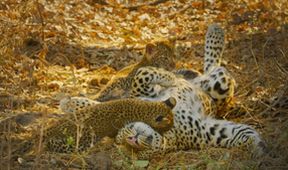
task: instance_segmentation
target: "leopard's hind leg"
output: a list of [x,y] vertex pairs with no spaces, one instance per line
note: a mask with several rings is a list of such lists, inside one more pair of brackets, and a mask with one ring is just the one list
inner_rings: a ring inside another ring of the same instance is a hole
[[216,24],[211,24],[208,28],[205,38],[205,45],[204,64],[204,74],[206,74],[213,70],[213,68],[220,66],[221,62],[222,52],[223,54],[225,42],[224,41],[224,35],[225,37],[224,31],[221,27]]

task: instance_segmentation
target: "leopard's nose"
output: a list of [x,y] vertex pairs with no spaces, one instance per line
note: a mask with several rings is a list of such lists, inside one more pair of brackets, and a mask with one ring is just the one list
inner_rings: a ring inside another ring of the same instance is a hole
[[126,138],[130,141],[128,142],[131,142],[137,144],[138,144],[137,137],[135,136],[130,136]]

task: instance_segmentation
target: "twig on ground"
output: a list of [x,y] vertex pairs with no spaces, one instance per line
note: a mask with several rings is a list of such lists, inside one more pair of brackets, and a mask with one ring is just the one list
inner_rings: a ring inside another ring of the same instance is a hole
[[186,5],[181,9],[180,10],[170,14],[167,16],[170,18],[177,14],[182,13],[183,13],[188,9],[192,7],[191,4],[188,4]]
[[182,154],[180,153],[184,151],[179,151],[172,154],[171,152],[172,156],[170,157],[169,158],[164,164],[160,165],[158,165],[157,169],[161,169],[164,168],[167,163],[168,162],[175,159],[177,156],[177,155]]
[[11,150],[11,121],[9,121],[8,124],[8,159],[9,161],[7,165],[7,170],[10,170],[11,166],[10,168],[10,164],[11,156],[12,156],[11,153],[12,153]]
[[253,57],[254,61],[256,65],[257,72],[259,77],[261,77],[260,74],[260,68],[256,57],[253,50],[252,45],[252,40],[251,38],[250,51]]
[[[284,73],[284,75],[287,79],[288,71],[286,69],[281,66],[275,58],[273,58],[278,68],[283,75]],[[285,59],[286,58],[288,61],[288,58],[285,54],[282,49],[279,48],[279,50]]]
[[281,72],[283,74],[284,74],[285,78],[287,74],[288,76],[288,71],[283,68],[274,57],[273,60],[275,62],[277,67],[280,73]]
[[247,84],[241,89],[237,91],[234,95],[235,96],[239,96],[240,95],[240,91],[241,92],[249,87],[252,87],[250,86],[258,82],[259,78],[254,79],[252,82],[251,82]]
[[[85,159],[84,160],[85,155],[77,154],[78,155],[73,155],[73,158],[70,158],[70,156],[67,157],[71,159],[65,164],[66,167],[73,168],[81,169],[88,168],[89,165],[88,164]],[[78,160],[80,159],[82,164],[81,166],[76,162],[77,163],[73,163]],[[91,168],[90,166],[89,168]]]
[[277,103],[280,102],[281,98],[283,97],[285,93],[288,89],[288,86],[286,85],[284,85],[284,88],[280,89],[276,92],[276,96],[278,97],[277,100],[275,100],[272,104],[271,102],[270,106],[258,114],[261,116],[268,116],[266,115],[270,113],[268,112],[272,109],[276,109],[272,107]]
[[44,30],[46,23],[45,25],[43,14],[42,16],[42,12],[40,8],[40,2],[39,4],[38,0],[36,0],[35,4],[36,3],[38,13],[40,17],[40,21],[42,26],[41,29],[41,37],[43,44],[45,40],[45,34]]
[[154,1],[151,2],[150,0],[150,2],[136,5],[126,6],[124,8],[129,10],[130,11],[137,10],[137,9],[142,7],[145,6],[153,6],[163,3],[167,2],[169,0],[158,0]]
[[[37,149],[35,163],[33,166],[33,169],[38,169],[39,165],[40,158],[42,150],[42,144],[44,133],[44,124],[41,124],[40,132],[39,143]],[[46,110],[45,112],[46,114],[44,115],[47,115],[47,109],[44,110]]]
[[284,57],[288,60],[288,56],[286,56],[282,49],[279,48],[280,51]]
[[[288,83],[284,84],[284,88],[280,89],[276,92],[275,96],[277,96],[277,100],[276,100],[269,105],[263,103],[267,108],[258,114],[261,116],[267,116],[267,115],[271,110],[273,111],[277,110],[273,107],[278,103],[279,103],[281,99],[284,95],[285,93],[288,89],[288,84],[286,84]],[[274,58],[273,59],[273,60],[275,63],[280,73],[281,72],[283,74],[285,79],[287,79],[288,71],[282,67],[278,61]],[[287,58],[284,52],[280,49],[279,49],[282,54],[285,58]]]
[[63,54],[58,54],[66,60],[66,63],[67,61],[70,67],[73,79],[73,82],[75,88],[77,84],[77,79],[75,74],[75,70],[74,66],[67,56]]

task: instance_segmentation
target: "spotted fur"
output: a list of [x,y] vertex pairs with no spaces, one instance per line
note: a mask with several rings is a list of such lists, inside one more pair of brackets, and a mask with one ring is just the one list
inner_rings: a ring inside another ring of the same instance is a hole
[[221,63],[221,60],[222,54],[224,50],[224,32],[222,28],[216,24],[211,24],[208,28],[208,30],[205,37],[205,45],[204,64],[204,72],[205,74],[208,73],[216,67],[219,67]]
[[60,100],[60,106],[59,106],[62,111],[66,113],[72,114],[73,113],[75,114],[77,112],[87,108],[88,107],[99,104],[100,102],[95,101],[85,97],[67,97]]
[[234,79],[227,70],[226,68],[219,66],[221,67],[216,67],[210,72],[201,76],[199,76],[191,80],[189,80],[190,83],[200,88],[212,98],[217,106],[218,110],[221,110],[221,108],[226,107],[231,102],[234,95],[234,91],[235,89],[236,83]]
[[[145,54],[143,58],[139,63],[134,65],[131,67],[120,70],[119,73],[100,91],[96,100],[101,102],[106,101],[122,98],[127,98],[129,95],[129,91],[131,86],[132,80],[136,73],[139,68],[147,66],[152,66],[164,68],[168,70],[171,70],[175,68],[175,61],[174,63],[175,56],[173,50],[174,47],[172,43],[168,42],[157,42],[154,44],[147,44]],[[125,70],[125,74],[123,76],[123,70]]]
[[[157,131],[168,131],[173,125],[173,114],[171,110],[176,105],[176,101],[173,97],[163,102],[154,102],[144,101],[137,99],[122,99],[110,101],[89,106],[84,109],[77,110],[72,110],[71,114],[66,114],[64,118],[60,120],[54,125],[46,129],[43,137],[46,150],[52,152],[70,153],[76,151],[76,146],[78,146],[78,151],[83,151],[94,145],[98,141],[96,140],[105,136],[115,137],[120,129],[129,122],[142,121],[157,129]],[[25,142],[16,153],[21,153],[25,152],[39,140],[37,136],[33,136],[35,140]],[[71,102],[63,100],[62,105],[71,103]],[[62,106],[63,109],[68,107]]]
[[158,149],[161,143],[160,140],[162,137],[159,133],[154,130],[148,125],[142,122],[135,122],[127,124],[123,129],[119,130],[119,131],[115,141],[116,143],[117,144],[126,146],[126,148],[131,150],[131,152],[135,152],[142,151],[147,149],[151,149],[155,150],[152,148]]
[[[196,77],[188,81],[170,72],[160,68],[150,67],[145,67],[138,69],[132,83],[130,95],[145,100],[164,100],[170,97],[176,98],[177,103],[173,110],[174,114],[174,127],[170,130],[164,133],[161,141],[166,144],[156,149],[148,149],[139,154],[145,157],[154,152],[161,152],[181,149],[202,148],[206,146],[225,147],[227,148],[241,146],[252,146],[259,155],[265,152],[265,144],[255,129],[243,124],[239,124],[223,120],[218,120],[213,118],[218,108],[228,103],[233,96],[234,92],[235,81],[225,68],[220,66],[218,60],[213,61],[209,60],[210,65],[204,65],[205,74]],[[216,59],[221,57],[224,45],[221,40],[224,42],[224,33],[219,26],[211,25],[206,35],[206,43],[211,54],[216,54]],[[215,39],[220,41],[216,41],[207,40],[210,38]],[[205,62],[208,58],[206,55]]]
[[[208,118],[200,120],[194,119],[192,115],[182,114],[183,120],[182,128],[174,128],[166,132],[162,135],[160,134],[148,125],[142,122],[130,123],[120,130],[117,136],[117,140],[118,144],[126,144],[130,150],[133,150],[138,159],[149,159],[156,154],[158,155],[173,151],[195,148],[202,149],[208,147],[223,147],[228,148],[245,146],[251,150],[255,157],[259,157],[267,152],[266,145],[260,137],[256,130],[249,126],[242,124],[238,124],[233,122]],[[135,139],[131,141],[134,137]]]
[[204,75],[194,70],[190,69],[184,69],[175,71],[175,74],[180,75],[185,79],[189,81],[190,83],[203,89],[206,93],[210,95],[215,102],[219,110],[226,107],[232,101],[234,90],[236,84],[234,79],[231,75],[225,68],[221,66],[221,60],[224,49],[225,42],[224,41],[225,37],[224,31],[219,25],[215,24],[211,24],[208,28],[205,38],[205,43],[204,66]]

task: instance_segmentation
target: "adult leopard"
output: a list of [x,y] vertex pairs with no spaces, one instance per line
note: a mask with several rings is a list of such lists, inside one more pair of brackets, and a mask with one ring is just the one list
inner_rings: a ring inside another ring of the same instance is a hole
[[[152,146],[140,151],[138,157],[146,159],[150,157],[152,153],[164,153],[168,151],[179,150],[183,150],[193,148],[202,148],[207,146],[220,147],[227,147],[225,148],[244,146],[252,146],[254,154],[258,156],[266,152],[266,145],[256,130],[249,126],[224,120],[219,120],[212,117],[217,112],[215,108],[220,107],[230,101],[234,93],[235,82],[226,69],[220,66],[220,60],[221,54],[224,48],[224,34],[222,29],[217,25],[214,24],[209,26],[206,36],[204,74],[194,78],[188,81],[164,69],[153,67],[146,67],[138,69],[132,83],[132,88],[130,92],[131,97],[136,97],[144,100],[159,101],[172,97],[176,98],[177,103],[173,110],[174,114],[174,125],[172,129],[166,132],[162,136],[146,125],[137,123],[136,126],[130,124],[120,131],[118,138],[118,142],[125,141],[133,147],[140,143],[145,143],[138,140],[138,136],[143,136],[141,138],[150,141],[157,140],[149,144]],[[145,131],[149,131],[149,133],[142,133]]]

